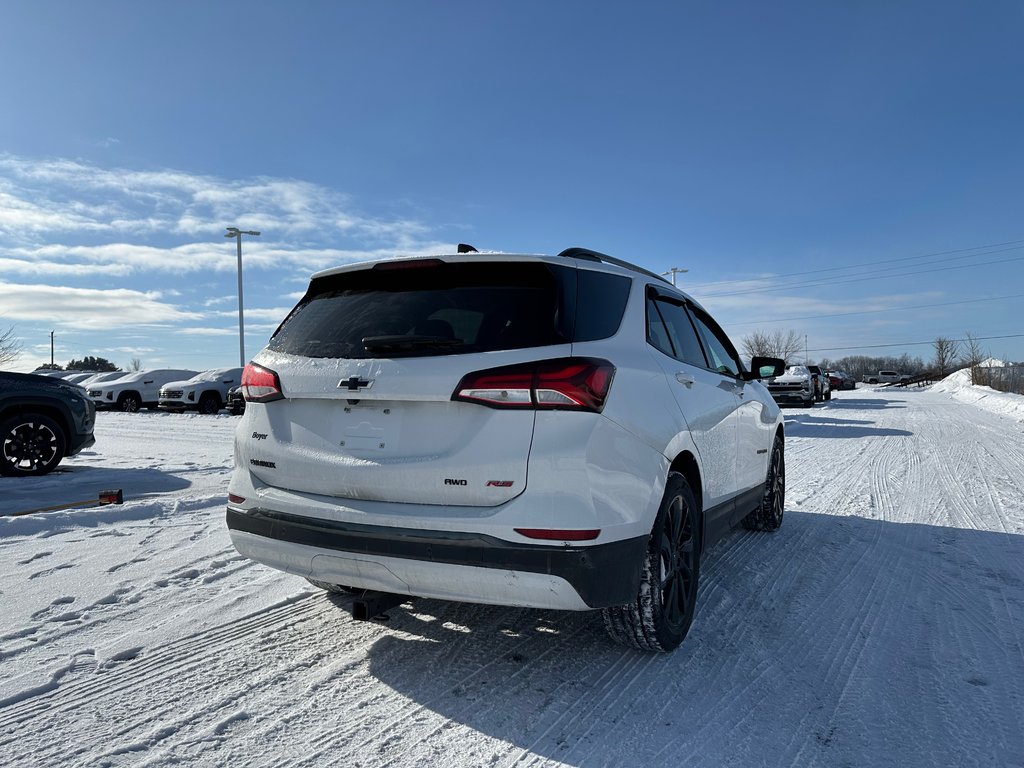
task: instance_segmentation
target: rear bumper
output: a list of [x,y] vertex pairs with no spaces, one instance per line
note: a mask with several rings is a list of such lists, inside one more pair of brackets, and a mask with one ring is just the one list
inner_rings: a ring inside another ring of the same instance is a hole
[[636,598],[639,590],[640,571],[648,537],[644,536],[588,546],[554,546],[512,542],[479,533],[392,527],[312,518],[259,508],[244,510],[228,506],[227,524],[237,550],[250,558],[288,572],[350,586],[452,600],[528,607],[585,610],[627,603]]

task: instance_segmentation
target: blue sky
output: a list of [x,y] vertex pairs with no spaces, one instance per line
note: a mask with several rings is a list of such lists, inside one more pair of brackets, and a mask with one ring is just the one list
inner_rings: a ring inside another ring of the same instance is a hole
[[603,250],[660,272],[674,266],[690,269],[679,282],[714,312],[738,344],[749,331],[782,328],[807,334],[813,358],[904,351],[930,358],[930,347],[905,345],[942,336],[1019,336],[983,342],[996,356],[1024,360],[1024,194],[1023,4],[1017,3],[388,2],[44,3],[8,0],[0,12],[0,330],[13,326],[25,349],[15,367],[28,370],[49,359],[49,331],[56,330],[58,362],[93,353],[125,365],[136,356],[147,366],[219,367],[237,362],[234,241],[222,237],[226,225],[261,230],[261,238],[244,241],[247,353],[256,353],[316,269],[380,255],[450,252],[457,241],[513,252],[555,252],[575,244]]

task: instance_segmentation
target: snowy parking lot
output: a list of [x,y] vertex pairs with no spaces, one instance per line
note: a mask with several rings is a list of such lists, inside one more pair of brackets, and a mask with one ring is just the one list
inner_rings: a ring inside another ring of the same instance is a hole
[[223,519],[235,418],[155,413],[98,415],[96,446],[45,478],[0,479],[0,515],[88,500],[107,488],[123,488],[125,504],[0,518],[0,764],[14,766],[344,766],[609,765],[1024,766],[1024,414],[1008,406],[996,414],[949,391],[857,389],[813,409],[786,409],[788,486],[785,522],[777,534],[736,532],[704,556],[697,616],[687,641],[672,655],[651,655],[612,645],[598,615],[415,601],[389,611],[387,621],[354,622],[343,599],[241,558],[231,547]]

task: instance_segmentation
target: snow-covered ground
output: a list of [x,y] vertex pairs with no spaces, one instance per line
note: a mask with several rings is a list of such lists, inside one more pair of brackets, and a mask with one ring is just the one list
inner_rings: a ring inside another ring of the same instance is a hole
[[705,555],[697,616],[686,643],[672,655],[647,655],[610,644],[598,616],[418,601],[390,611],[388,621],[353,622],[343,600],[240,558],[231,547],[222,519],[231,456],[232,418],[152,413],[99,415],[96,447],[45,479],[0,479],[0,514],[93,498],[103,488],[124,488],[124,506],[0,518],[0,766],[317,766],[636,765],[1024,766],[1024,435],[1016,418],[985,411],[945,391],[858,389],[815,409],[787,409],[788,502],[785,523],[777,534],[736,533]]

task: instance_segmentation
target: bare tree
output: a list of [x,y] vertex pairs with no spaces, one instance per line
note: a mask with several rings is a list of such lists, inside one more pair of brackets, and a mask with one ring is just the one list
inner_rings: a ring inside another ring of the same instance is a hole
[[20,356],[22,349],[22,345],[20,341],[14,337],[14,328],[12,327],[0,334],[0,365],[12,362]]
[[962,350],[960,356],[960,363],[965,366],[975,367],[981,364],[989,355],[983,348],[977,336],[968,330],[962,344]]
[[971,369],[972,384],[980,384],[977,368],[989,355],[986,353],[977,337],[972,332],[966,331],[959,360],[960,364]]
[[142,363],[141,359],[137,357],[133,357],[130,361],[129,366],[129,371],[138,371],[142,370]]
[[953,366],[959,355],[960,347],[960,341],[940,336],[932,343],[935,351],[935,359],[934,366],[940,377],[944,377],[951,371]]
[[785,331],[778,329],[774,331],[755,331],[743,337],[741,341],[743,353],[748,357],[761,356],[781,358],[788,363],[799,355],[803,348],[802,336],[793,330]]

